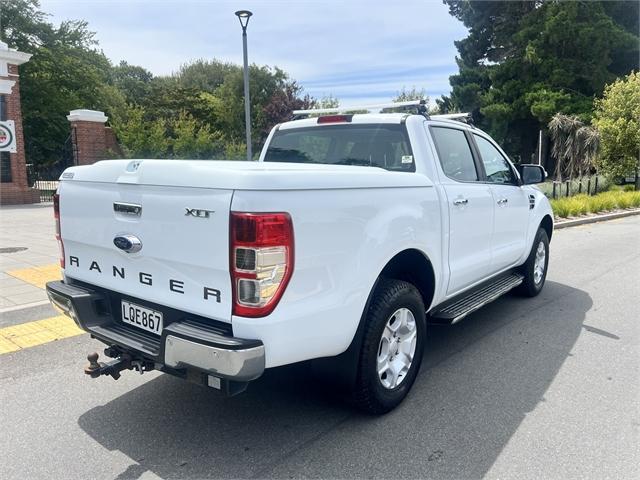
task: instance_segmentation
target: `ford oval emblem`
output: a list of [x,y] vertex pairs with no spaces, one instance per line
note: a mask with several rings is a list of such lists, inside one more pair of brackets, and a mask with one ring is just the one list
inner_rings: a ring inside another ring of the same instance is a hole
[[142,247],[142,243],[140,239],[133,235],[121,235],[115,237],[113,241],[114,245],[119,249],[124,251],[128,253],[134,253],[140,251]]
[[135,160],[128,163],[125,170],[128,172],[136,172],[141,164],[142,162],[139,160]]

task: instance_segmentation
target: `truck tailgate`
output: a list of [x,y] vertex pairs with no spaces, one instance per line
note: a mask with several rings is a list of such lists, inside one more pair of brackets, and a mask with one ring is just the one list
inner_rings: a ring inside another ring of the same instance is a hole
[[[60,183],[61,232],[65,253],[65,276],[162,305],[226,322],[231,322],[231,284],[229,270],[229,212],[233,191],[226,189],[192,188],[130,183],[66,181]],[[128,253],[114,245],[114,238],[131,234],[140,240],[142,247],[138,252]],[[136,205],[140,207],[139,214],[134,213]],[[125,208],[113,204],[129,204]]]

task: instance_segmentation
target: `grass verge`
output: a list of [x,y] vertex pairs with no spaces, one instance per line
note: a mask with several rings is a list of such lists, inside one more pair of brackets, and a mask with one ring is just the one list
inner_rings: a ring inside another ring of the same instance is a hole
[[567,198],[562,198],[550,201],[553,210],[556,217],[565,218],[620,209],[636,208],[640,206],[640,191],[608,191],[593,196],[583,195],[578,195]]

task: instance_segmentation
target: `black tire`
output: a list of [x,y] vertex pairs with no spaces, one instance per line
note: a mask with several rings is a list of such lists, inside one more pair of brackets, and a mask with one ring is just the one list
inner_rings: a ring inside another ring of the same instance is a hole
[[[538,295],[543,288],[546,278],[548,268],[549,256],[549,240],[546,232],[543,228],[539,228],[534,239],[531,251],[527,260],[522,266],[520,271],[524,276],[524,282],[516,289],[518,294],[528,297],[534,297]],[[545,249],[544,270],[540,279],[536,283],[535,267],[537,250],[541,242]]]
[[[381,279],[377,285],[364,320],[364,326],[362,343],[359,355],[356,381],[353,387],[353,396],[356,406],[363,411],[372,414],[383,414],[390,411],[403,401],[410,390],[418,373],[422,359],[426,334],[426,318],[424,303],[421,295],[415,286],[407,282],[393,279]],[[395,388],[389,388],[384,386],[377,370],[377,361],[383,333],[392,316],[401,309],[409,309],[415,321],[415,352],[407,372],[402,376],[398,375],[397,378],[401,378]]]

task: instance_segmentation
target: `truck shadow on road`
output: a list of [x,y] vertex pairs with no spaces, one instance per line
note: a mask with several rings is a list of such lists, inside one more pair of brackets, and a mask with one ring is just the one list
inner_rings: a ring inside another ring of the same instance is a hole
[[107,449],[121,452],[136,462],[117,478],[137,478],[149,470],[162,478],[336,477],[479,478],[489,469],[528,413],[545,401],[545,393],[565,361],[571,361],[573,347],[582,330],[584,317],[593,304],[587,292],[549,281],[540,297],[526,300],[511,295],[498,300],[455,326],[431,326],[423,367],[410,396],[396,411],[382,417],[369,417],[355,412],[322,384],[316,381],[304,364],[269,371],[242,395],[231,399],[220,398],[215,392],[168,376],[158,377],[106,404],[87,411],[79,419],[79,427]]

